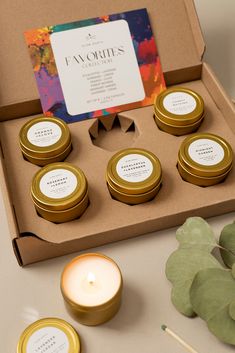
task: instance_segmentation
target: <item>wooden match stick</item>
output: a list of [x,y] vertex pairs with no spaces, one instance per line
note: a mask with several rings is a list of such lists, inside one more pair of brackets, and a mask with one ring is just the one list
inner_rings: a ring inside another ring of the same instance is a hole
[[188,352],[194,353],[198,353],[192,346],[187,343],[180,337],[166,326],[167,325],[162,325],[161,327],[163,331],[167,332],[170,335],[175,339],[184,347],[188,350]]

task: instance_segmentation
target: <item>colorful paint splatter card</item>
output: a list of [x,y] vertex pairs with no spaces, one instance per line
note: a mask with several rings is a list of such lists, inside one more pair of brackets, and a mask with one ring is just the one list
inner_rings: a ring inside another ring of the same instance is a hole
[[26,31],[25,36],[33,66],[34,72],[40,95],[44,115],[60,117],[67,122],[72,122],[112,114],[153,104],[155,96],[165,88],[165,84],[157,49],[146,8],[123,13],[65,24]]

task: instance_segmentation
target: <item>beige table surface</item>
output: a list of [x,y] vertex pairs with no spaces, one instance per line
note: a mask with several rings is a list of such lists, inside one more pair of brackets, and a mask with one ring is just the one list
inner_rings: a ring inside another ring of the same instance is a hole
[[[225,353],[234,352],[235,348],[220,343],[208,330],[204,322],[200,318],[188,319],[181,315],[175,310],[170,301],[170,293],[171,287],[165,277],[164,270],[166,261],[170,253],[176,248],[175,229],[171,229],[147,235],[134,239],[106,246],[92,250],[102,252],[113,258],[120,266],[123,273],[125,286],[122,306],[117,316],[110,322],[102,326],[91,328],[83,326],[75,322],[66,312],[60,293],[59,286],[60,274],[63,267],[74,255],[55,259],[27,267],[23,269],[19,267],[13,254],[2,197],[0,197],[0,307],[0,353],[16,353],[16,346],[19,335],[27,325],[40,318],[52,316],[62,318],[73,324],[82,337],[83,353],[179,353],[185,350],[159,328],[163,322],[176,331],[195,347],[201,353]],[[195,0],[207,44],[207,50],[206,59],[212,66],[231,96],[235,97],[235,0]],[[218,236],[223,226],[235,219],[235,213],[208,220]]]

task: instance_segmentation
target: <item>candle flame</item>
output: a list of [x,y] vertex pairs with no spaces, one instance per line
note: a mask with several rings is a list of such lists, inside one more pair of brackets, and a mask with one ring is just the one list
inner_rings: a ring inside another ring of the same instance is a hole
[[88,281],[91,285],[94,284],[95,280],[95,275],[91,272],[89,272],[87,278]]

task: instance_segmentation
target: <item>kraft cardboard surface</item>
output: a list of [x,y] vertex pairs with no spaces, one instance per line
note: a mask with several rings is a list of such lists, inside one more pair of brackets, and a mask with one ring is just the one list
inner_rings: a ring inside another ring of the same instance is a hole
[[0,27],[1,37],[0,56],[1,60],[0,65],[1,83],[0,88],[0,116],[2,120],[36,113],[41,111],[33,71],[23,33],[29,29],[69,22],[142,8],[147,8],[163,67],[165,73],[199,65],[204,49],[204,45],[192,0],[178,0],[170,1],[160,0],[156,1],[148,0],[117,0],[113,1],[103,0],[98,2],[91,0],[59,0],[55,2],[51,1],[45,1],[39,4],[37,0],[10,0],[0,0]]
[[[82,168],[88,178],[89,188],[90,205],[80,219],[58,225],[47,221],[36,214],[30,195],[30,188],[32,177],[40,167],[34,165],[24,160],[18,145],[18,134],[21,127],[31,117],[1,122],[1,137],[4,159],[11,196],[21,236],[31,233],[44,240],[54,243],[59,243],[82,239],[86,241],[86,247],[94,246],[90,238],[97,238],[107,236],[106,241],[109,242],[114,232],[117,238],[117,232],[130,236],[161,228],[163,223],[165,227],[176,224],[187,214],[214,215],[216,205],[218,213],[223,213],[227,209],[231,207],[235,199],[235,167],[223,183],[211,187],[203,188],[183,181],[176,168],[177,154],[181,143],[186,136],[176,137],[159,130],[153,118],[153,107],[148,107],[123,113],[119,116],[120,127],[114,123],[114,128],[105,132],[105,127],[98,129],[96,120],[84,121],[70,125],[73,145],[73,150],[66,160]],[[126,205],[111,198],[105,182],[105,172],[108,161],[116,149],[127,147],[127,143],[131,147],[140,147],[151,151],[157,155],[161,162],[163,171],[163,185],[158,195],[151,202],[133,206]],[[203,132],[210,132],[224,137],[232,146],[235,152],[235,139],[231,128],[213,99],[202,80],[184,83],[185,87],[191,88],[198,92],[204,98],[206,115],[204,121],[198,131]],[[96,130],[97,142],[96,146],[90,132],[92,127]],[[131,131],[126,130],[133,120]],[[103,138],[98,139],[100,130]]]
[[[191,88],[201,94],[205,102],[206,117],[198,131],[215,133],[229,141],[235,152],[235,111],[221,86],[207,65],[202,64],[201,60],[204,50],[204,44],[197,17],[192,0],[156,1],[149,0],[125,1],[119,0],[111,2],[107,0],[97,3],[91,0],[70,1],[58,0],[56,4],[46,1],[40,8],[36,0],[19,2],[15,0],[9,5],[7,0],[2,0],[0,6],[0,26],[2,34],[0,52],[0,72],[1,76],[0,91],[0,115],[1,159],[0,178],[14,250],[20,264],[25,265],[45,259],[131,237],[180,224],[189,216],[198,215],[205,217],[216,215],[235,210],[235,168],[223,183],[207,188],[202,188],[183,181],[176,167],[178,149],[184,137],[174,137],[159,130],[153,118],[153,106],[126,112],[107,118],[94,119],[70,125],[73,143],[73,150],[66,160],[77,165],[83,169],[89,182],[90,205],[81,218],[68,223],[54,224],[43,219],[36,214],[30,195],[30,186],[33,175],[40,168],[23,160],[18,141],[18,134],[22,125],[41,111],[28,52],[23,37],[24,30],[129,10],[146,7],[148,9],[167,84],[179,83],[183,86]],[[108,161],[115,151],[127,147],[143,147],[155,153],[161,161],[163,170],[163,185],[155,199],[145,204],[130,206],[111,199],[105,180],[105,170]]]

